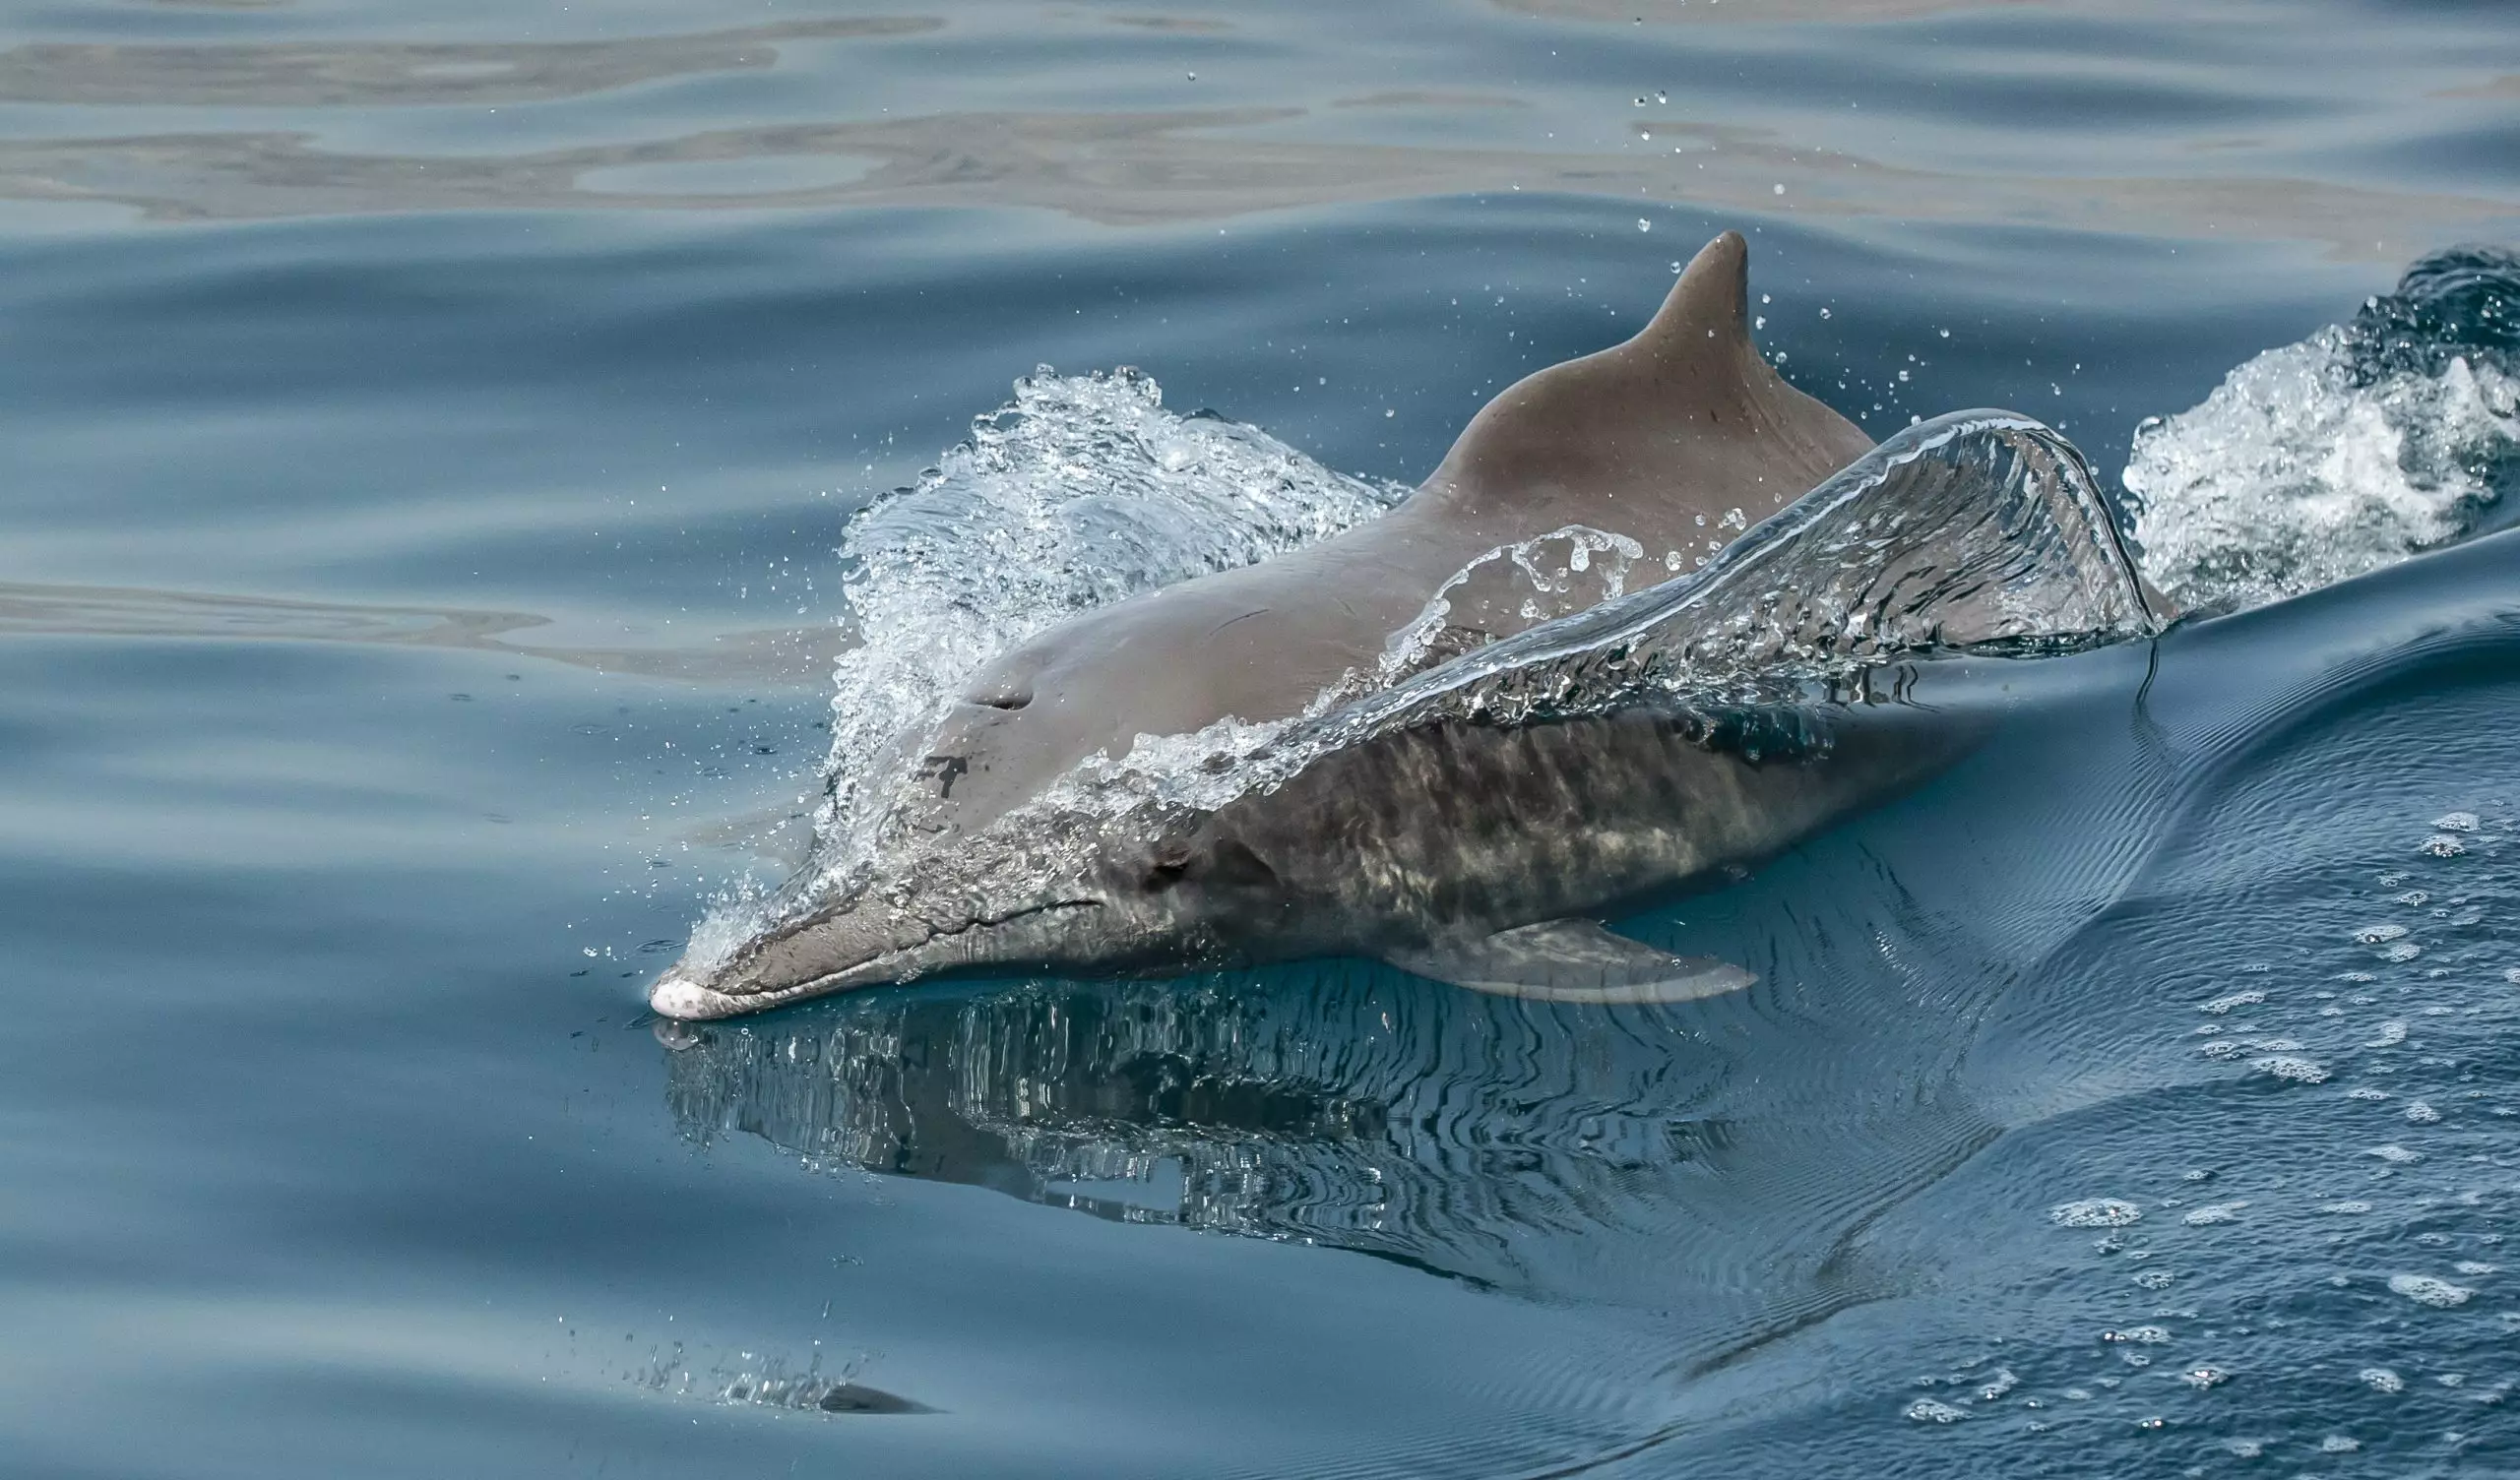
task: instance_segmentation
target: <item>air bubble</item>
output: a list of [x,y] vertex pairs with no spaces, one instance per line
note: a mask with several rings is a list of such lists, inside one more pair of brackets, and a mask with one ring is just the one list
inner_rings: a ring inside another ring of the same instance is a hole
[[2444,1309],[2462,1305],[2474,1295],[2474,1290],[2432,1276],[2401,1273],[2389,1276],[2387,1283],[2392,1292],[2426,1306]]
[[2074,1228],[2118,1227],[2131,1225],[2143,1217],[2140,1208],[2132,1202],[2117,1199],[2101,1198],[2075,1201],[2055,1205],[2049,1209],[2050,1221],[2059,1226]]
[[2252,1060],[2250,1067],[2280,1079],[2312,1084],[2324,1082],[2332,1074],[2325,1066],[2307,1058],[2292,1055],[2276,1055]]
[[2118,1330],[2113,1329],[2103,1332],[2101,1338],[2104,1342],[2148,1345],[2166,1344],[2173,1339],[2172,1332],[2158,1326],[2145,1325]]

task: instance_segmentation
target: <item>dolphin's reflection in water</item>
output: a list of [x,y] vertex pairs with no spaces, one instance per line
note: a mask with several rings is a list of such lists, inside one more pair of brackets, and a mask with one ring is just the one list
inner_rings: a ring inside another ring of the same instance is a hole
[[[1738,1003],[1608,1008],[1545,1004],[1454,991],[1362,963],[1327,964],[1183,982],[1033,983],[970,993],[880,992],[759,1020],[657,1026],[668,1048],[668,1104],[683,1134],[699,1142],[746,1132],[818,1164],[992,1188],[1031,1201],[1117,1219],[1335,1246],[1517,1296],[1626,1307],[1674,1326],[1673,1363],[1697,1369],[1885,1288],[1850,1245],[1872,1215],[1980,1146],[1992,1128],[1923,1097],[1895,1095],[1831,1111],[1810,1102],[1834,1076],[1761,1065],[1779,1032],[1763,987]],[[1743,1115],[1782,1096],[1803,1102],[1799,1117]],[[1824,1065],[1838,1046],[1805,1042],[1798,1063]]]

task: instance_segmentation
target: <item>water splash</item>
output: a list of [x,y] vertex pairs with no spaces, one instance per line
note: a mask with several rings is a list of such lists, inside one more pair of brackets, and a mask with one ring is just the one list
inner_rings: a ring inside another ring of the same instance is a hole
[[2115,530],[2112,510],[2073,446],[2039,422],[2007,412],[1970,410],[1906,428],[1728,546],[1702,570],[1544,625],[1430,669],[1341,713],[1325,727],[1342,743],[1442,710],[1489,719],[1597,710],[1646,699],[1742,703],[1770,697],[1777,685],[1839,680],[1901,657],[1962,651],[2021,654],[2069,651],[2156,632],[2158,624]]
[[[1330,535],[1391,507],[1407,490],[1337,473],[1256,428],[1207,414],[1166,410],[1158,383],[1133,369],[1063,378],[1045,366],[1015,384],[1012,401],[973,422],[970,435],[914,483],[876,500],[851,521],[844,536],[845,600],[860,641],[836,662],[831,748],[815,829],[814,874],[832,878],[863,862],[910,753],[903,740],[928,732],[966,680],[994,657],[1074,615],[1194,577],[1257,562]],[[716,903],[693,935],[694,958],[721,959],[758,926],[764,901],[740,888]]]
[[2203,403],[2174,417],[2149,419],[2137,429],[2124,480],[2135,506],[2135,531],[2151,578],[2184,606],[2208,611],[2246,608],[2309,590],[2462,537],[2507,514],[2520,478],[2520,256],[2494,248],[2461,248],[2423,259],[2410,268],[2395,294],[2370,300],[2354,321],[2259,355],[2234,370]]

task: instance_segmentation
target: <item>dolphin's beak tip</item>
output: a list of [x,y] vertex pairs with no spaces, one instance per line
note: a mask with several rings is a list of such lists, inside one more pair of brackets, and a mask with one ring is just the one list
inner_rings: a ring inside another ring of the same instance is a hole
[[648,998],[651,1008],[662,1017],[681,1020],[706,1020],[731,1017],[744,1010],[735,998],[677,975],[667,973],[652,987]]

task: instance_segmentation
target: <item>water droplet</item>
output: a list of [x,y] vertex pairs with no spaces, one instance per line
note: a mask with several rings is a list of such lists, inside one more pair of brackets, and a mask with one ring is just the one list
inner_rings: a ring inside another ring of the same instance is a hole
[[1641,232],[1651,232],[1651,219],[1641,217],[1637,219],[1637,229]]

